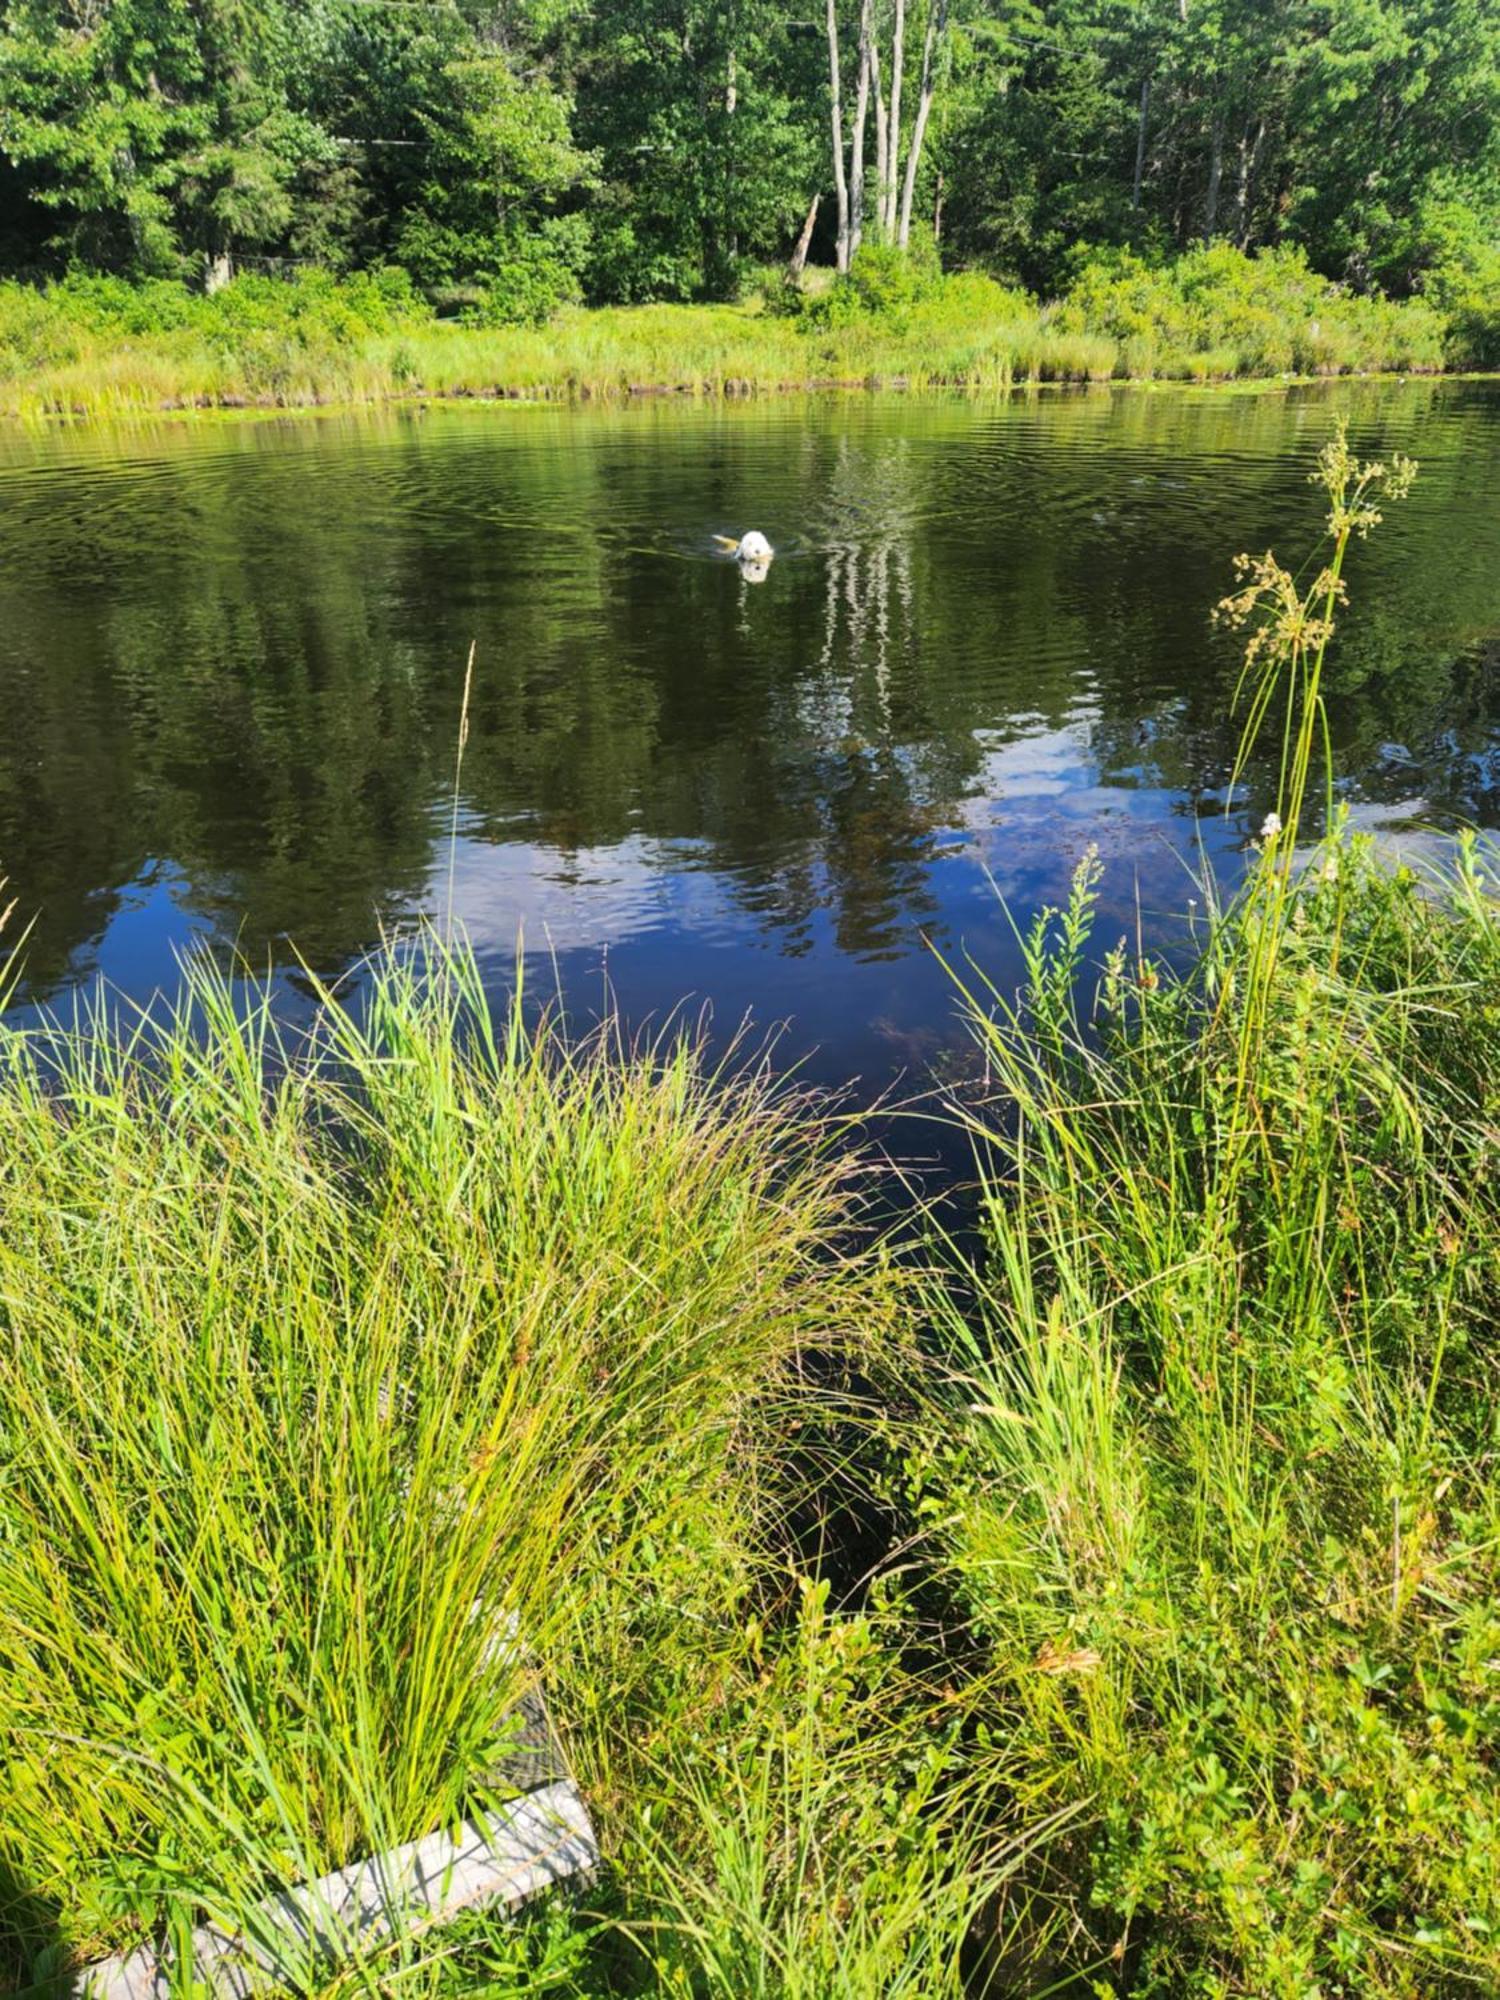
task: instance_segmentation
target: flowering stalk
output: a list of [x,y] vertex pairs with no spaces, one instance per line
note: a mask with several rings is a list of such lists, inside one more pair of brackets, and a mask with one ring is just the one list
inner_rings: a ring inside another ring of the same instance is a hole
[[1251,874],[1248,895],[1253,915],[1240,1053],[1241,1082],[1253,1073],[1252,1055],[1278,960],[1315,750],[1321,739],[1327,824],[1333,822],[1333,756],[1322,689],[1323,670],[1337,610],[1348,601],[1342,572],[1351,537],[1365,538],[1384,518],[1376,501],[1406,498],[1417,473],[1416,462],[1398,453],[1389,462],[1358,460],[1351,451],[1342,419],[1309,478],[1329,496],[1326,530],[1332,555],[1305,592],[1270,550],[1258,558],[1243,553],[1234,561],[1240,587],[1221,601],[1214,614],[1220,623],[1249,631],[1234,704],[1249,703],[1231,784],[1231,797],[1262,732],[1279,690],[1285,688],[1276,806],[1262,824],[1259,862]]

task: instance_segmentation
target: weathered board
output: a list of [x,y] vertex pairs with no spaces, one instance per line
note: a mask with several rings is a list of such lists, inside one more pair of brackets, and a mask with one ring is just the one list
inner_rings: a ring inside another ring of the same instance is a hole
[[[594,1869],[600,1856],[584,1800],[566,1778],[547,1783],[480,1822],[464,1822],[454,1833],[436,1833],[267,1899],[242,1935],[231,1936],[208,1925],[192,1933],[195,1978],[217,2000],[248,2000],[284,1984],[301,1982],[312,1968],[346,1962],[395,1935],[442,1924],[466,1909],[517,1905],[548,1887]],[[85,2000],[170,2000],[171,1968],[154,1949],[146,1947],[81,1970],[72,1989]]]

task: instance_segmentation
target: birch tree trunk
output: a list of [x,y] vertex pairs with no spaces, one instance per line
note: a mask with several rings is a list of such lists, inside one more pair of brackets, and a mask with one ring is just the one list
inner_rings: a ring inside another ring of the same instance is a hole
[[888,124],[889,132],[888,177],[883,190],[882,226],[887,241],[895,240],[897,225],[898,179],[900,165],[902,78],[904,62],[904,33],[906,0],[895,0],[895,7],[891,55],[892,67]]
[[1142,190],[1147,139],[1151,85],[1151,79],[1147,75],[1141,87],[1131,209],[1139,210]]
[[735,134],[734,121],[737,108],[737,57],[735,47],[732,40],[727,53],[724,102],[728,139],[725,151],[725,215],[728,226],[727,248],[731,266],[737,261],[739,253],[739,238],[736,223],[737,207]]
[[907,156],[902,190],[898,242],[903,250],[909,246],[911,216],[917,173],[935,89],[935,55],[946,28],[948,0],[929,0],[929,10],[924,41],[919,101]]
[[882,86],[878,26],[871,38],[871,86],[876,122],[876,190],[874,206],[874,218],[877,237],[883,240],[885,236],[886,190],[889,176],[892,171],[890,139],[886,105]]
[[1203,238],[1205,246],[1211,244],[1216,226],[1223,162],[1224,122],[1222,112],[1214,116],[1211,133],[1211,147],[1209,173],[1205,199]]
[[850,257],[850,216],[849,193],[845,170],[840,64],[836,0],[827,0],[826,16],[830,66],[830,109],[832,150],[837,209],[836,267],[839,272],[848,272]]
[[849,181],[849,240],[848,259],[851,264],[862,240],[865,176],[865,134],[869,108],[873,36],[873,0],[861,0],[859,67],[851,142]]

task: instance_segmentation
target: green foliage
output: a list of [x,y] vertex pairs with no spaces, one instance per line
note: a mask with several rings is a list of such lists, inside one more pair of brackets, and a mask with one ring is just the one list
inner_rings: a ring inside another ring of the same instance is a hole
[[903,326],[914,308],[934,298],[943,283],[935,249],[929,236],[905,253],[893,245],[870,241],[861,245],[847,273],[840,275],[830,289],[808,303],[805,316],[809,324],[836,328],[857,323],[872,315]]
[[1478,241],[1466,225],[1468,217],[1449,210],[1447,218],[1454,226],[1446,232],[1443,253],[1426,280],[1426,295],[1447,319],[1449,361],[1461,367],[1489,370],[1500,368],[1500,245]]
[[1350,540],[1377,524],[1379,494],[1404,490],[1410,470],[1357,467],[1340,441],[1327,455],[1328,565],[1303,589],[1270,556],[1245,565],[1228,614],[1249,627],[1247,741],[1266,723],[1282,750],[1280,784],[1244,894],[1225,911],[1212,902],[1186,969],[1117,946],[1106,955],[1091,1014],[1080,991],[1093,930],[1096,863],[1083,865],[1066,910],[1042,912],[1026,937],[1027,984],[1018,1004],[975,990],[969,1014],[1001,1101],[982,1111],[988,1246],[978,1330],[949,1309],[964,1412],[925,1503],[951,1520],[954,1572],[1006,1685],[992,1727],[1032,1781],[1080,1802],[1093,1826],[1062,1895],[1093,1934],[1076,1955],[1120,1962],[1131,1993],[1401,1995],[1490,1990],[1500,1976],[1496,1774],[1496,1360],[1491,1335],[1500,1295],[1494,1080],[1500,1060],[1500,912],[1472,841],[1429,879],[1340,834],[1308,858],[1294,844],[1319,743],[1321,667]]
[[1250,257],[1226,244],[1218,244],[1157,266],[1126,250],[1109,255],[1080,252],[1072,282],[1053,319],[1059,327],[1106,334],[1120,343],[1122,373],[1190,373],[1263,375],[1285,372],[1320,374],[1363,370],[1432,371],[1443,366],[1445,326],[1440,314],[1422,300],[1398,304],[1359,295],[1312,272],[1300,250],[1286,249]]
[[585,279],[589,298],[629,302],[736,297],[746,264],[783,251],[825,169],[820,50],[788,8],[776,3],[729,7],[710,0],[605,0],[580,12],[564,39],[576,81],[579,134],[598,153],[600,185],[594,209],[595,247]]
[[1081,875],[1072,911],[1035,934],[1023,1053],[1004,1028],[981,1028],[1021,1119],[988,1195],[993,1254],[982,1340],[961,1347],[973,1415],[957,1481],[942,1489],[960,1517],[953,1553],[966,1598],[1009,1682],[993,1726],[1007,1750],[1090,1806],[1094,1830],[1079,1884],[1102,1958],[1120,1944],[1135,1967],[1131,1992],[1414,1994],[1489,1988],[1499,1973],[1500,1904],[1489,1854],[1500,1820],[1495,1778],[1496,1543],[1493,1325],[1499,1236],[1489,1136],[1500,1032],[1500,924],[1471,852],[1440,882],[1421,881],[1354,842],[1328,848],[1292,899],[1245,1073],[1241,1059],[1257,919],[1250,905],[1212,920],[1190,974],[1110,953],[1092,1028],[1067,998],[1090,940],[1092,875]]
[[[310,1049],[283,1047],[266,1004],[240,1009],[229,986],[198,965],[176,1012],[126,1032],[111,1018],[0,1040],[0,1665],[4,1949],[34,1974],[207,1911],[228,1925],[267,1890],[439,1826],[488,1797],[518,1695],[539,1678],[619,1862],[624,1929],[596,1954],[628,1967],[636,1934],[674,1992],[858,1992],[857,1963],[924,1966],[920,1991],[955,1995],[967,1920],[1011,1863],[962,1784],[959,1716],[901,1667],[899,1602],[857,1618],[833,1613],[824,1586],[791,1584],[788,1520],[814,1477],[825,1505],[859,1411],[837,1386],[848,1362],[876,1380],[906,1349],[897,1285],[880,1260],[848,1253],[852,1187],[813,1116],[754,1075],[709,1077],[677,1042],[625,1055],[606,1038],[582,1048],[487,1013],[473,963],[429,943],[422,957],[380,961],[359,1023],[329,998]],[[520,1955],[572,1978],[596,1926],[566,1944],[541,1917]],[[491,1644],[508,1618],[525,1634],[525,1653]]]
[[1408,294],[1437,261],[1429,220],[1435,205],[1456,204],[1477,238],[1493,246],[1500,236],[1500,25],[1486,0],[1362,0],[1356,5],[1299,5],[1290,0],[1154,0],[1126,9],[1065,0],[1041,16],[1023,9],[983,11],[969,22],[934,160],[945,180],[947,231],[957,254],[990,258],[1048,294],[1057,289],[1075,243],[1132,248],[1154,260],[1220,239],[1246,250],[1297,244],[1317,271],[1366,291]]
[[581,296],[580,274],[589,244],[589,228],[584,216],[551,218],[536,231],[515,241],[487,278],[481,298],[465,315],[469,323],[481,326],[545,324],[563,305],[577,302]]
[[[195,278],[224,257],[251,268],[310,262],[339,271],[398,261],[432,291],[485,292],[490,316],[536,315],[549,293],[594,303],[736,298],[750,269],[786,257],[814,195],[825,196],[812,261],[833,264],[828,53],[822,23],[780,0],[463,1],[463,6],[348,6],[321,0],[0,0],[0,270],[33,277],[72,268]],[[1488,353],[1487,273],[1500,245],[1500,29],[1487,0],[1296,0],[1146,0],[1127,9],[1086,0],[984,0],[949,9],[914,0],[906,11],[898,158],[912,137],[928,53],[935,99],[913,188],[917,224],[943,222],[945,256],[1004,272],[1050,299],[1061,289],[1079,243],[1164,264],[1199,244],[1305,252],[1311,269],[1364,295],[1447,297],[1443,272],[1470,274],[1452,300],[1464,323],[1455,353]],[[838,0],[845,139],[852,133],[858,10]],[[908,286],[888,252],[874,250],[864,272],[878,310],[900,305]],[[890,0],[873,17],[886,65],[896,58]],[[828,312],[859,312],[857,291]],[[878,162],[866,157],[868,211]],[[882,115],[895,78],[882,69]]]
[[[482,268],[446,290],[459,321],[439,323],[404,269],[384,266],[343,277],[308,268],[287,279],[243,276],[209,297],[173,280],[132,281],[78,273],[39,289],[0,282],[0,383],[9,383],[8,407],[29,412],[152,409],[164,402],[305,401],[536,388],[612,393],[642,382],[703,390],[901,375],[910,380],[993,386],[1023,380],[1188,379],[1365,370],[1434,371],[1447,362],[1482,363],[1493,335],[1493,303],[1482,266],[1452,267],[1430,298],[1396,302],[1356,295],[1314,274],[1294,250],[1249,257],[1222,244],[1158,266],[1129,253],[1078,256],[1070,292],[1050,308],[980,272],[940,273],[930,247],[909,258],[890,246],[863,246],[849,275],[821,286],[788,285],[774,269],[768,297],[742,309],[697,307],[603,310],[559,320],[545,344],[528,336],[578,299],[599,249],[586,217],[573,212],[487,242]],[[443,232],[427,220],[427,270],[446,269]]]

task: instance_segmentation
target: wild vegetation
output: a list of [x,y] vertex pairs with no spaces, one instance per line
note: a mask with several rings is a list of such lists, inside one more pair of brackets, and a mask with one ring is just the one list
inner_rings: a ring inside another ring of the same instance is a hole
[[291,281],[244,276],[208,298],[176,282],[72,277],[43,288],[0,284],[0,410],[26,417],[132,415],[187,408],[369,403],[423,396],[612,396],[644,391],[720,395],[812,386],[949,385],[1002,390],[1016,383],[1437,371],[1487,358],[1487,322],[1446,317],[1426,301],[1362,297],[1313,273],[1293,250],[1255,260],[1222,244],[1155,270],[1129,255],[1084,266],[1071,292],[1050,306],[977,272],[942,275],[934,260],[867,246],[832,284],[809,290],[769,277],[766,291],[739,305],[663,305],[563,310],[544,326],[488,326],[478,314],[440,320],[398,269],[338,279],[316,272]]
[[1097,0],[831,0],[813,16],[780,0],[624,0],[372,6],[353,0],[2,0],[0,21],[0,268],[29,278],[76,266],[128,275],[198,275],[220,262],[353,269],[398,262],[424,287],[464,294],[496,318],[533,318],[570,296],[604,304],[735,296],[749,266],[800,254],[845,269],[862,242],[908,246],[926,229],[960,262],[981,262],[1049,297],[1064,289],[1076,245],[1132,250],[1155,263],[1200,243],[1303,247],[1314,269],[1368,292],[1494,285],[1500,124],[1500,29],[1486,0],[1370,0],[1356,10],[1321,0],[1151,0],[1125,11]]
[[1321,772],[1321,678],[1351,545],[1409,485],[1413,467],[1356,464],[1340,437],[1323,455],[1329,540],[1322,566],[1296,581],[1272,556],[1244,559],[1224,616],[1246,629],[1247,732],[1280,744],[1280,779],[1245,890],[1228,910],[1210,905],[1185,971],[1121,942],[1108,951],[1089,1001],[1094,866],[1083,866],[1066,910],[1042,912],[1026,935],[1027,983],[1018,1001],[970,987],[969,1014],[996,1083],[996,1105],[972,1112],[985,1168],[986,1266],[974,1275],[978,1313],[949,1314],[967,1408],[918,1487],[945,1527],[961,1593],[1006,1688],[991,1725],[1024,1782],[1088,1818],[1087,1895],[1066,1870],[1060,1883],[1076,1957],[1115,1968],[1097,1991],[1281,1995],[1485,1993],[1500,1979],[1496,1775],[1496,1318],[1500,1231],[1495,1190],[1500,908],[1473,843],[1425,878],[1337,831],[1309,856],[1296,837]]
[[[647,1991],[956,1992],[959,1944],[1011,1861],[950,1710],[902,1659],[893,1604],[839,1612],[795,1564],[792,1514],[833,1506],[860,1406],[841,1385],[851,1369],[898,1370],[910,1336],[882,1258],[839,1247],[859,1216],[860,1188],[816,1121],[752,1070],[711,1078],[685,1045],[572,1047],[512,1015],[492,1029],[472,964],[432,941],[420,960],[385,958],[361,1023],[330,1000],[315,1049],[283,1048],[266,1005],[243,1010],[211,970],[197,968],[173,1016],[0,1039],[0,1601],[1,1937],[22,1984],[152,1932],[170,1941],[204,1911],[231,1924],[270,1889],[418,1835],[491,1798],[521,1689],[539,1678],[620,1872],[612,1922],[561,1915],[469,1944],[459,1985],[511,1961],[508,1990],[554,1991],[570,1967]],[[399,1950],[363,1969],[382,1992],[413,1971]]]
[[[1485,0],[1374,0],[1359,8],[1285,0],[1156,0],[1126,11],[1091,0],[1005,7],[974,0],[830,0],[820,20],[776,0],[605,0],[445,0],[427,7],[340,0],[0,0],[0,275],[32,288],[80,272],[146,284],[138,302],[76,290],[0,299],[0,355],[25,407],[382,396],[419,381],[435,390],[759,384],[875,373],[964,381],[1497,365],[1500,356],[1500,27]],[[801,300],[804,272],[852,280],[800,343],[756,315],[575,318],[576,308]],[[314,281],[277,310],[251,286],[217,313],[160,287],[164,279],[214,291],[235,274]],[[386,300],[373,325],[368,283],[335,302],[322,277],[363,273]],[[545,326],[568,314],[547,341],[492,330]],[[962,280],[938,284],[937,256]],[[401,303],[400,339],[383,321]]]
[[[168,1942],[201,1912],[232,1923],[270,1887],[423,1830],[486,1798],[522,1686],[539,1681],[605,1839],[604,1878],[509,1925],[477,1920],[339,1975],[334,1990],[795,1996],[984,1993],[1479,1995],[1500,1982],[1496,1408],[1500,906],[1474,843],[1422,876],[1339,829],[1311,850],[1298,835],[1331,801],[1321,704],[1325,655],[1360,545],[1415,468],[1359,465],[1339,437],[1321,458],[1329,543],[1297,579],[1271,555],[1245,560],[1223,615],[1246,634],[1245,753],[1271,775],[1245,885],[1170,953],[1091,939],[1096,867],[1028,928],[1023,991],[1004,995],[955,967],[983,1070],[952,1094],[981,1164],[979,1258],[940,1238],[898,1259],[872,1228],[867,1174],[826,1112],[743,1062],[711,1072],[687,1043],[579,1042],[515,1009],[493,1018],[470,959],[431,936],[380,958],[358,1015],[327,992],[310,1041],[200,962],[174,1011],[0,1034],[0,1944],[22,1984],[148,1932]],[[523,1656],[489,1643],[509,1618],[527,1637]]]

